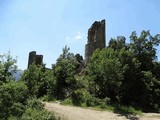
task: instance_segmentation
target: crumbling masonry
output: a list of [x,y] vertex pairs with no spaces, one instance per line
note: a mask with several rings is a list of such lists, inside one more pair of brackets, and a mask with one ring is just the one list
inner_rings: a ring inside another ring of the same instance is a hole
[[43,55],[37,55],[35,51],[33,51],[29,53],[28,64],[28,69],[29,67],[32,63],[35,63],[37,65],[42,65],[43,63]]
[[[88,41],[86,45],[85,46],[85,64],[87,64],[94,51],[99,48],[100,50],[106,47],[105,32],[105,20],[101,20],[103,21],[95,21],[92,25],[88,30]],[[32,63],[35,63],[37,65],[42,65],[43,63],[43,55],[37,55],[35,51],[33,51],[29,53],[28,64],[28,69],[29,67]],[[79,67],[79,70],[77,71],[81,71],[82,68],[84,68],[84,63],[83,61]]]
[[89,59],[92,55],[95,50],[99,48],[100,50],[106,47],[105,32],[105,20],[101,20],[103,21],[95,21],[89,29],[88,32],[88,41],[86,45],[85,46],[85,63],[88,63]]

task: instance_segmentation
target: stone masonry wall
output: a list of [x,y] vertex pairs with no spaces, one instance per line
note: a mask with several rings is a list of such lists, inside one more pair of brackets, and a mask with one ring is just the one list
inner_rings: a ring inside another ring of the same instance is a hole
[[28,67],[29,69],[29,65],[30,65],[35,62],[36,65],[42,65],[43,61],[43,55],[36,55],[36,53],[37,52],[33,51],[29,53],[28,63]]
[[103,21],[95,21],[89,29],[88,32],[88,41],[86,45],[85,46],[85,63],[88,63],[89,59],[92,55],[94,51],[98,48],[101,50],[102,49],[106,47],[105,32],[105,20],[101,20]]

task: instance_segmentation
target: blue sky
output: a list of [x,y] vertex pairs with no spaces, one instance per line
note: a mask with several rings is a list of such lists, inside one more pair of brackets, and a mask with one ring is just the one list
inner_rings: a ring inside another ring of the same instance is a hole
[[[70,47],[72,53],[79,53],[84,56],[84,47],[87,42],[87,31],[94,21],[100,21],[105,18],[106,22],[106,41],[108,42],[111,38],[115,38],[120,35],[125,36],[129,41],[129,37],[132,31],[137,31],[138,34],[143,30],[150,30],[152,35],[159,34],[160,32],[160,0],[0,0],[0,54],[6,53],[10,50],[13,57],[18,56],[17,63],[20,69],[26,69],[28,62],[28,53],[33,50],[40,54],[44,55],[44,62],[49,67],[56,62],[56,60],[62,52],[62,48],[66,45]],[[160,47],[157,52],[158,52],[159,60],[160,62]]]

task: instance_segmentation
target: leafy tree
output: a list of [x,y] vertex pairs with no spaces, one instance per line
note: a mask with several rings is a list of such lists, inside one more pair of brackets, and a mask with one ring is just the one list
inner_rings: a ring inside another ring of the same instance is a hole
[[120,62],[118,58],[117,59],[118,54],[117,52],[110,48],[106,48],[102,50],[97,50],[94,52],[89,65],[88,68],[88,73],[91,78],[92,78],[90,82],[90,88],[92,92],[93,90],[95,95],[100,97],[101,98],[109,97],[110,98],[113,100],[117,100],[118,98],[118,94],[120,89],[121,83],[123,79],[123,74],[124,70],[123,67]]
[[158,34],[154,36],[150,35],[150,31],[142,31],[140,37],[138,37],[135,31],[133,32],[132,33],[130,37],[131,42],[130,45],[130,49],[138,60],[139,60],[140,63],[141,61],[141,70],[146,71],[148,71],[152,69],[153,65],[153,60],[154,62],[157,58],[156,53],[156,46],[158,46],[160,42],[160,35]]
[[30,99],[27,90],[28,90],[26,85],[21,81],[17,82],[13,81],[8,81],[10,82],[4,83],[2,84],[0,88],[0,119],[5,120],[11,120],[13,119],[18,120],[16,119],[25,120],[33,120],[33,119],[37,120],[41,119],[42,120],[54,120],[55,118],[53,115],[45,110],[44,111],[44,107],[41,102],[40,102],[35,99]]
[[146,111],[159,111],[159,107],[160,103],[158,100],[160,96],[159,92],[160,78],[159,72],[160,68],[160,64],[158,61],[157,63],[156,48],[160,42],[160,35],[151,36],[149,31],[142,31],[139,38],[134,31],[130,37],[131,41],[129,44],[125,43],[125,37],[117,37],[117,39],[110,39],[108,47],[102,50],[97,50],[94,52],[88,65],[87,77],[86,77],[89,82],[89,88],[90,92],[97,97],[101,98],[110,97],[112,102],[116,100],[120,103],[125,105],[132,106],[139,108]]
[[83,62],[83,58],[80,54],[76,54],[75,57],[75,58],[78,63],[82,63]]
[[30,65],[28,69],[24,71],[23,75],[22,76],[22,81],[24,81],[28,88],[29,95],[33,96],[37,96],[38,92],[38,83],[40,80],[41,72],[41,68],[35,65],[36,64],[31,64],[33,65]]
[[53,71],[51,70],[46,70],[43,75],[44,76],[41,80],[41,82],[39,82],[39,87],[40,85],[39,90],[39,96],[47,95],[45,96],[47,97],[46,100],[48,101],[53,100],[55,98],[56,84],[56,79],[54,75],[53,76]]
[[[137,77],[132,80],[137,82],[136,83],[135,85],[134,85],[137,90],[137,92],[135,92],[136,96],[136,99],[135,99],[137,106],[142,106],[143,108],[142,104],[145,105],[145,102],[147,106],[148,105],[145,100],[147,98],[144,96],[150,96],[151,94],[152,93],[148,91],[152,90],[148,87],[152,85],[149,83],[153,83],[153,87],[152,88],[153,90],[157,80],[156,80],[154,76],[156,76],[152,73],[156,73],[155,70],[155,65],[157,57],[156,54],[156,46],[158,46],[160,42],[160,35],[158,35],[158,34],[154,36],[150,35],[150,31],[142,31],[139,37],[137,36],[136,32],[132,32],[131,36],[130,37],[131,41],[130,46],[130,50],[133,54],[134,58],[139,62],[139,68],[134,70],[134,73],[136,76]],[[153,99],[155,98],[151,97],[153,101],[155,100]],[[149,81],[151,82],[146,82]]]
[[[33,102],[34,101],[26,103],[30,97],[30,95],[35,96],[33,95],[40,96],[43,94],[46,94],[51,87],[53,85],[50,76],[51,78],[52,73],[47,70],[42,66],[35,66],[34,64],[30,66],[30,68],[24,72],[22,80],[18,81],[14,81],[13,77],[12,77],[17,67],[15,64],[16,60],[11,57],[10,53],[8,53],[0,56],[1,60],[0,61],[0,107],[0,119],[5,120],[11,120],[15,119],[15,120],[19,119],[26,120],[36,119],[49,120],[55,120],[54,116],[50,113],[44,110],[43,106],[39,103],[37,101]],[[25,82],[21,81],[24,80]]]
[[154,66],[152,69],[152,73],[155,75],[156,79],[160,80],[160,62],[153,62],[153,66]]
[[108,47],[113,49],[116,50],[121,50],[123,48],[127,49],[128,47],[128,46],[125,41],[126,41],[126,38],[122,36],[118,36],[117,39],[110,38],[112,39],[109,41],[109,43]]
[[57,62],[54,66],[53,64],[53,75],[55,76],[56,82],[56,92],[55,90],[57,98],[62,99],[66,97],[70,94],[71,90],[72,89],[74,88],[76,81],[75,77],[74,74],[75,76],[75,71],[77,64],[76,59],[74,55],[74,54],[69,52],[69,49],[66,45],[64,49],[63,47],[63,52],[59,57],[57,60]]
[[[133,32],[131,36],[130,35],[131,43],[127,45],[127,49],[126,50],[124,46],[122,49],[117,49],[117,44],[114,50],[119,50],[119,55],[118,57],[122,65],[126,69],[123,74],[124,78],[123,82],[122,80],[121,93],[120,91],[121,102],[124,104],[135,106],[140,108],[144,110],[150,109],[151,110],[156,109],[156,108],[159,104],[156,99],[159,98],[157,91],[157,86],[159,86],[159,74],[158,76],[159,63],[156,62],[156,46],[158,46],[160,41],[159,36],[160,35],[151,36],[149,31],[142,31],[140,37],[137,36],[136,32]],[[113,42],[110,43],[113,43],[118,43],[118,39]],[[113,48],[111,44],[109,47]],[[150,99],[147,102],[146,99]],[[155,97],[157,98],[154,97],[152,96],[157,96]]]
[[4,81],[6,84],[7,81],[13,79],[13,76],[12,76],[15,71],[16,71],[17,67],[15,64],[16,62],[16,60],[12,58],[12,55],[11,57],[10,52],[9,52],[6,54],[0,55],[0,86]]
[[121,84],[121,88],[120,95],[119,94],[122,103],[126,105],[126,104],[133,105],[137,98],[135,97],[138,97],[134,94],[139,94],[140,91],[136,88],[139,83],[139,79],[138,78],[140,71],[140,65],[139,61],[135,58],[132,52],[123,48],[124,49],[121,49],[118,53],[118,57],[120,62],[123,67],[124,70],[123,75],[123,79]]
[[0,94],[1,92],[0,97],[0,119],[2,119],[6,120],[11,116],[15,116],[20,117],[23,113],[25,109],[26,101],[28,97],[27,96],[27,86],[22,82],[18,82],[10,81],[7,83],[3,83],[0,88]]
[[38,65],[38,66],[33,63],[33,64],[29,66],[29,68],[25,71],[24,72],[22,76],[22,81],[24,81],[27,86],[29,91],[29,95],[38,97],[38,98],[43,96],[49,93],[51,94],[54,91],[50,88],[53,88],[55,85],[55,78],[54,78],[52,73],[51,70],[46,69],[45,66],[42,66]]

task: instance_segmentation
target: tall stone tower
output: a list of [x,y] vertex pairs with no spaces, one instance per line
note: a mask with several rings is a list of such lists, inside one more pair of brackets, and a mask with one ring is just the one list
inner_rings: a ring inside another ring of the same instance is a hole
[[38,55],[37,56],[36,51],[33,51],[29,53],[28,63],[28,67],[29,69],[29,65],[30,65],[35,62],[36,65],[42,65],[43,61],[43,55]]
[[103,21],[95,21],[92,25],[88,30],[88,41],[86,45],[85,46],[85,63],[88,63],[89,59],[92,55],[94,51],[98,48],[101,50],[102,49],[106,47],[105,32],[105,20],[101,20]]

